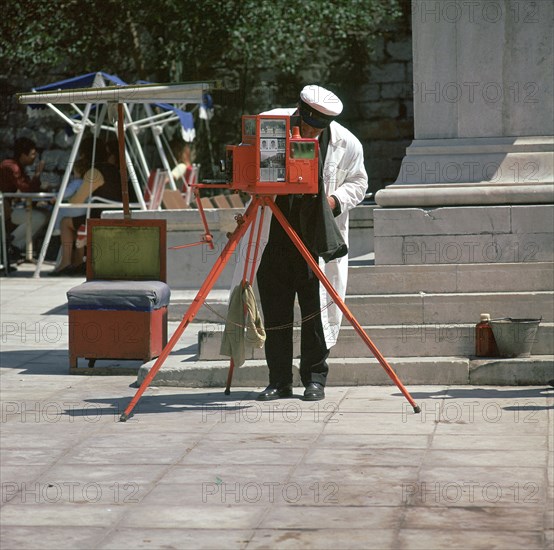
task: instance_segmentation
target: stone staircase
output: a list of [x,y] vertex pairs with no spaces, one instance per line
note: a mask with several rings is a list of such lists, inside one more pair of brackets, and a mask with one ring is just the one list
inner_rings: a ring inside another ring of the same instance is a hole
[[[541,384],[554,377],[554,262],[515,263],[408,265],[351,265],[346,304],[405,384]],[[207,296],[210,309],[203,307],[194,321],[202,322],[198,337],[198,354],[192,361],[178,365],[164,364],[154,383],[176,385],[224,385],[229,359],[219,355],[223,318],[226,311],[226,293]],[[481,312],[490,313],[492,317],[543,318],[529,358],[501,359],[478,359],[474,357],[474,328]],[[330,356],[330,385],[387,384],[391,381],[354,329],[344,320],[339,339]],[[268,379],[263,350],[254,350],[244,366],[235,371],[234,385],[264,385]],[[192,298],[175,297],[170,304],[170,319],[180,321]],[[300,333],[296,331],[295,354],[299,355]],[[141,370],[145,373],[152,364],[147,364]]]

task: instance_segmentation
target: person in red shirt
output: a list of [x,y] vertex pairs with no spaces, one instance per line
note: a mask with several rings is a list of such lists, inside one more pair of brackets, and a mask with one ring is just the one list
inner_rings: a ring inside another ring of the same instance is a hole
[[[5,160],[0,163],[0,191],[5,193],[26,192],[39,192],[41,184],[40,177],[44,167],[44,161],[40,161],[37,165],[33,177],[29,177],[26,172],[26,167],[31,166],[35,163],[37,156],[36,144],[31,139],[23,137],[16,140],[14,144],[14,158]],[[25,250],[27,215],[24,207],[16,207],[13,200],[6,199],[4,203],[5,207],[5,219],[10,222],[15,229],[11,232],[12,237],[11,242],[12,246],[21,251]],[[47,222],[47,214],[39,209],[33,207],[32,216],[32,233],[33,237]]]

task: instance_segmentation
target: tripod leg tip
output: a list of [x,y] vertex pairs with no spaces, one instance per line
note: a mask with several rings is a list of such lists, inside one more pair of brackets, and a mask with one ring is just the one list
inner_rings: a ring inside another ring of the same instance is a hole
[[231,391],[230,393],[230,389],[225,389],[224,394],[226,395],[230,395]]
[[126,422],[130,415],[123,413],[120,417],[120,422]]
[[414,411],[415,414],[416,412],[416,414],[421,412],[421,408],[417,405],[413,407]]

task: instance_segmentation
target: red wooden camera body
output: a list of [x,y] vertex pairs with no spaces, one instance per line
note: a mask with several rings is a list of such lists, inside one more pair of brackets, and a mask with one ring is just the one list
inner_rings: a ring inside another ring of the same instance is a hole
[[296,126],[291,136],[290,117],[281,115],[244,115],[242,119],[242,143],[238,145],[227,145],[226,150],[226,180],[232,189],[257,194],[318,194],[318,139],[302,138]]

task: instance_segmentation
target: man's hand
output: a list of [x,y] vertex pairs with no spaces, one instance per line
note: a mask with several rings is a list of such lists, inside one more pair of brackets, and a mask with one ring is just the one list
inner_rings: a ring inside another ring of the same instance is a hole
[[328,196],[327,199],[329,205],[332,211],[334,210],[336,206],[336,202],[334,197],[332,196]]

